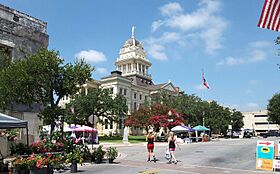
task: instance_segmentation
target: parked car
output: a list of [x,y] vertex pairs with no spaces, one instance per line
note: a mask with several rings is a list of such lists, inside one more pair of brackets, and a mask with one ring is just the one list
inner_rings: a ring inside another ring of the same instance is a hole
[[227,135],[228,138],[239,138],[240,134],[241,136],[241,131],[239,130],[234,130],[232,131],[228,130]]
[[279,137],[279,131],[277,130],[270,130],[266,132],[261,132],[260,135],[261,136],[264,138],[270,137],[274,136]]
[[244,138],[250,138],[254,136],[254,131],[251,129],[244,129],[243,139]]

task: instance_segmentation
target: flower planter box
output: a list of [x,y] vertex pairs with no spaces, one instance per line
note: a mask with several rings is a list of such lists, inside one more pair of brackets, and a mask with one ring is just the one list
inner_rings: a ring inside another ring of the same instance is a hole
[[13,169],[13,174],[30,174],[30,171],[28,169],[24,170]]
[[53,174],[54,172],[53,173],[53,168],[52,167],[48,167],[40,168],[35,167],[30,170],[30,174]]

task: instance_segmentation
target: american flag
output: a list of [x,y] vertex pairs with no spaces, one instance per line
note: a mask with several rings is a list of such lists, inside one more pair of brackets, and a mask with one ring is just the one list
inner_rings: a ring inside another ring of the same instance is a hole
[[206,80],[204,76],[204,72],[202,72],[202,81],[204,86],[208,89],[209,89],[209,85]]
[[279,31],[280,23],[279,15],[280,11],[280,5],[279,0],[265,0],[263,8],[261,14],[260,19],[258,23],[258,27],[262,28],[271,29],[269,30]]

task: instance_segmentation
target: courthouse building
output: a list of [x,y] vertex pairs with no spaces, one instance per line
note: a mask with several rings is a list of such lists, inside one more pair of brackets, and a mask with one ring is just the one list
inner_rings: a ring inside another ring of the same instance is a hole
[[[110,89],[113,95],[122,94],[126,99],[127,104],[128,108],[128,115],[137,110],[142,103],[146,102],[150,102],[152,98],[158,95],[163,91],[170,95],[179,95],[179,88],[174,87],[171,81],[165,83],[159,84],[154,84],[151,74],[149,74],[149,70],[153,64],[148,60],[144,49],[142,43],[138,41],[135,37],[134,32],[134,28],[133,26],[131,37],[125,41],[124,45],[120,48],[119,55],[115,62],[116,70],[112,71],[110,75],[106,77],[102,77],[100,81],[95,81],[96,85],[88,85],[93,82],[90,82],[84,86],[85,90],[83,91],[87,92],[89,88],[95,88],[99,87],[105,89]],[[117,134],[122,133],[124,126],[123,124],[124,120],[120,119],[118,124],[112,123],[105,119],[105,124],[103,125],[95,123],[95,125],[99,131],[100,134]],[[71,99],[68,97],[64,97],[60,103],[63,104],[69,103]],[[133,129],[131,133],[141,133],[142,130],[137,129]]]

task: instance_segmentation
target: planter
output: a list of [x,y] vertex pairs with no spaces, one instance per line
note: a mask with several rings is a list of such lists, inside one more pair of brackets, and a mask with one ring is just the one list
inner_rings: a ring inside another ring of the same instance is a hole
[[43,174],[47,173],[47,172],[46,168],[41,168],[33,167],[32,169],[31,167],[30,174]]
[[98,164],[102,163],[102,159],[96,159],[95,163],[96,162]]
[[23,170],[13,169],[13,174],[30,174],[30,171],[27,169]]
[[51,166],[47,166],[49,167],[39,168],[35,167],[30,170],[30,174],[53,174],[54,172],[53,173],[53,168]]
[[76,173],[77,171],[77,161],[72,161],[71,166],[71,173]]

